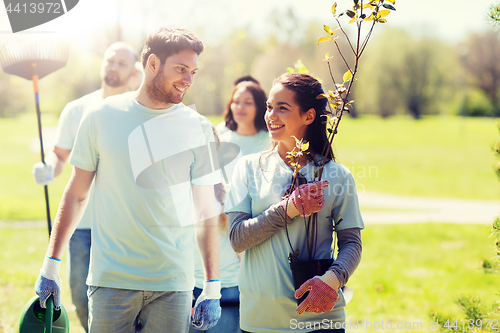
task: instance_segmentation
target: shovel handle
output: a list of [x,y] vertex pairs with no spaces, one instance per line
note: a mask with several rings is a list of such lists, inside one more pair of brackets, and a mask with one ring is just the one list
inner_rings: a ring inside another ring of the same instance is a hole
[[50,296],[47,301],[46,304],[46,309],[45,328],[45,333],[52,333],[52,329],[53,315],[54,309],[53,300],[53,296]]

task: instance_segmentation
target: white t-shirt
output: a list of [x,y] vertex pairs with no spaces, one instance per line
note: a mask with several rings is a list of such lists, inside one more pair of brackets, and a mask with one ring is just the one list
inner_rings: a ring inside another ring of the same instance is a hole
[[[63,149],[72,150],[75,142],[78,129],[85,110],[102,101],[103,101],[103,92],[101,88],[67,104],[61,113],[58,123],[56,134],[54,142],[54,146]],[[91,226],[89,208],[92,203],[89,201],[88,205],[77,228],[78,229],[89,229]]]
[[[282,228],[259,245],[244,251],[239,276],[241,329],[253,332],[293,332],[308,325],[301,323],[329,321],[342,322],[345,318],[343,293],[339,290],[339,299],[332,311],[320,314],[306,313],[299,316],[296,312],[297,305],[294,293],[293,279],[289,264],[288,257],[291,252],[285,229]],[[245,156],[237,162],[232,178],[230,195],[232,195],[236,205],[230,208],[226,199],[226,212],[245,212],[254,217],[259,215],[271,205],[281,201],[284,193],[291,183],[292,171],[285,163],[274,148],[272,155],[259,153]],[[318,233],[316,253],[314,259],[329,259],[333,257],[332,248],[333,235],[332,231],[333,221],[343,220],[337,226],[337,230],[364,227],[359,208],[356,190],[353,178],[349,170],[340,164],[331,161],[325,165],[322,180],[329,180],[329,187],[324,190],[325,205],[318,213]],[[288,226],[290,240],[295,249],[299,249],[299,260],[309,260],[305,235],[304,217],[297,216]],[[314,179],[316,167],[311,162],[301,168],[300,172],[310,181]],[[298,324],[292,328],[291,322]]]
[[207,119],[181,103],[164,110],[149,109],[138,103],[131,92],[107,98],[100,106],[84,114],[70,160],[71,164],[88,171],[96,171],[93,204],[91,208],[92,220],[92,248],[87,285],[126,289],[160,291],[188,291],[193,289],[194,281],[193,246],[194,248],[193,209],[191,185],[212,185],[221,182],[220,171],[214,169],[212,150],[207,147],[215,142],[211,126]]

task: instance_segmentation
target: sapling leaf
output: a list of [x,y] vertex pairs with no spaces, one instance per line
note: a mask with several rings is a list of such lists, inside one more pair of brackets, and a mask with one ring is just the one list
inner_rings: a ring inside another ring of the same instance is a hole
[[382,10],[377,13],[377,18],[382,18],[390,14],[392,12],[389,10]]
[[346,82],[350,80],[351,80],[352,76],[352,72],[353,71],[349,70],[345,73],[344,73],[343,77],[343,81]]
[[331,37],[334,33],[330,27],[326,25],[323,26],[323,27],[327,34],[331,35]]
[[318,40],[318,44],[321,42],[332,40],[332,37],[322,37]]
[[290,67],[287,67],[286,69],[288,73],[294,73],[295,72],[294,68]]
[[309,148],[309,142],[307,142],[301,145],[301,150],[304,151],[308,150]]
[[380,19],[376,22],[381,23],[385,23],[388,21],[385,19]]
[[334,15],[336,14],[336,10],[337,4],[336,2],[332,5],[331,10],[332,14]]
[[346,10],[345,12],[347,16],[351,17],[349,18],[353,18],[357,15],[356,14],[355,12],[350,10]]
[[393,6],[389,4],[383,4],[383,7],[390,10],[396,11],[396,8]]

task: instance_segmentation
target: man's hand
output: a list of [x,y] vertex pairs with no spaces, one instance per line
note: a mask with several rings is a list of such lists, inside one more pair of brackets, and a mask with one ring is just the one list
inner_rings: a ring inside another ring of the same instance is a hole
[[59,274],[60,259],[51,258],[46,256],[38,278],[35,285],[35,291],[39,298],[40,305],[42,308],[46,308],[46,302],[49,297],[53,294],[54,304],[54,309],[59,310],[61,306],[61,299],[60,295],[61,289],[61,280]]
[[302,303],[297,308],[296,312],[300,315],[306,312],[313,312],[318,314],[332,310],[339,296],[336,291],[340,286],[338,279],[333,271],[328,270],[323,276],[316,276],[306,281],[296,290],[295,295],[297,299],[301,298],[308,290],[310,292]]
[[43,162],[39,162],[33,165],[32,173],[34,177],[36,182],[41,185],[46,185],[54,181],[54,171],[52,166],[48,164],[44,164]]
[[219,280],[214,281],[208,281],[204,282],[203,290],[196,302],[194,307],[192,325],[195,329],[202,330],[208,330],[216,325],[221,315],[220,299],[221,295],[220,292],[221,284]]

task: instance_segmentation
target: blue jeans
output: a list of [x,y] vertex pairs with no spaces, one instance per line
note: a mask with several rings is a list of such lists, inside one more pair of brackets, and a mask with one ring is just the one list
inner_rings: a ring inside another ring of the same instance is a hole
[[69,243],[69,261],[68,265],[69,275],[69,280],[73,304],[75,304],[77,315],[85,331],[88,332],[88,309],[87,286],[86,281],[89,270],[90,253],[91,243],[91,229],[76,229]]
[[[222,310],[221,317],[218,322],[216,326],[206,331],[195,330],[192,326],[189,331],[191,333],[207,332],[210,333],[240,333],[241,331],[239,325],[239,290],[237,286],[233,287],[227,288],[221,288],[221,306]],[[198,288],[194,288],[193,294],[195,299],[201,294],[202,290]]]
[[191,324],[190,314],[192,295],[190,291],[177,292],[173,291],[153,291],[131,290],[89,286],[88,294],[89,300],[89,329],[91,333],[133,333],[137,332],[146,333],[170,332],[174,333],[187,332]]

